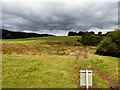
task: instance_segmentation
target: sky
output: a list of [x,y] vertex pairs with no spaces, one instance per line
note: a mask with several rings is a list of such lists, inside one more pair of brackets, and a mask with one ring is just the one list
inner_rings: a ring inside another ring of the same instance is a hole
[[2,0],[2,3],[0,3],[2,7],[2,9],[0,9],[0,18],[2,22],[0,22],[0,28],[3,28],[14,31],[31,32],[43,34],[51,34],[59,36],[65,36],[67,35],[69,31],[77,31],[75,32],[82,31],[93,31],[96,33],[100,31],[101,31],[104,33],[109,32],[107,31],[112,31],[118,28],[118,1],[120,0],[96,0],[98,1],[92,0],[19,0],[21,1],[15,0]]

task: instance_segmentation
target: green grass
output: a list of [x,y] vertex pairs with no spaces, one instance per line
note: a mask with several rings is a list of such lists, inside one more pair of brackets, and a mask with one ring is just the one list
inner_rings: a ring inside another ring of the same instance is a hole
[[[85,69],[92,69],[93,71],[93,88],[108,88],[118,83],[118,62],[120,58],[111,57],[107,56],[102,56],[96,55],[94,54],[95,50],[95,47],[86,47],[82,45],[77,43],[76,40],[81,37],[46,37],[42,38],[37,38],[21,39],[7,40],[3,40],[3,54],[2,72],[3,88],[80,88],[79,83],[80,76],[79,71]],[[79,55],[79,58],[76,58],[78,54],[76,52],[81,51],[83,47],[88,51],[88,58],[84,58],[84,55]]]
[[[54,56],[50,55],[46,56],[40,55],[22,55],[12,54],[10,55],[3,55],[3,87],[15,87],[19,88],[21,87],[26,88],[24,87],[39,88],[77,88],[79,83],[79,67],[81,67],[81,69],[85,69],[88,68],[88,70],[90,66],[95,66],[100,69],[99,65],[93,63],[98,61],[97,60],[96,58],[88,59],[91,61],[86,61],[86,59],[82,58],[81,58],[78,60],[74,59],[76,58],[72,56]],[[94,87],[103,88],[108,88],[108,81],[103,80],[103,79],[94,72],[94,69],[93,71],[93,85]],[[115,66],[116,70],[113,70],[113,68],[108,68],[104,70],[104,69],[101,71],[107,72],[109,71],[108,77],[112,77],[113,77],[114,75],[116,82],[118,78],[115,76],[118,76],[117,69],[118,71],[117,65]],[[115,58],[114,57],[111,61],[112,63],[109,63],[109,61],[104,62],[103,65],[106,65],[107,67],[112,66],[114,66],[111,64],[114,63],[118,64],[117,63],[118,60]],[[103,56],[102,58],[104,60],[105,60]],[[107,57],[108,59],[110,58],[108,57]],[[93,59],[94,61],[94,62],[92,61]],[[99,60],[99,55],[98,58]],[[111,75],[112,73],[112,76]]]
[[73,36],[75,37],[71,36],[67,37],[68,36],[60,36],[58,37],[43,37],[33,38],[19,39],[6,39],[2,40],[2,44],[3,43],[11,44],[9,43],[16,44],[34,44],[32,43],[36,44],[34,43],[40,43],[53,42],[59,42],[72,41],[79,39],[81,39],[81,36]]
[[[3,60],[3,86],[6,87],[34,87],[47,87],[45,88],[53,87],[51,88],[56,87],[58,88],[63,87],[63,88],[70,87],[76,87],[76,82],[75,82],[77,79],[76,73],[74,71],[74,66],[76,63],[76,66],[79,65],[75,60],[71,58],[65,57],[65,61],[63,62],[64,57],[54,56],[40,56],[28,55],[30,56],[22,55],[5,55],[3,58],[4,62]],[[59,59],[56,59],[57,58]],[[7,66],[9,67],[6,67]],[[10,74],[7,74],[8,73]]]

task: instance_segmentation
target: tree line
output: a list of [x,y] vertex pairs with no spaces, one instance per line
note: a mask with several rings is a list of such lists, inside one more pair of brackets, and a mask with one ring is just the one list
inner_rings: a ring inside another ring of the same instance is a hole
[[41,34],[31,33],[19,32],[11,31],[4,29],[0,29],[1,33],[2,33],[2,37],[0,37],[0,38],[5,39],[11,39],[24,38],[37,37],[49,36],[53,36],[54,35],[46,34]]
[[[81,36],[86,33],[87,33],[89,32],[87,31],[81,31],[77,32],[73,31],[69,31],[68,34],[68,36]],[[101,32],[97,32],[99,33],[95,35],[103,36],[105,36],[110,32],[108,32],[105,34],[104,34],[100,31]],[[96,33],[92,31],[91,31],[88,33],[94,34]]]
[[93,32],[91,33],[92,32],[87,32],[83,33],[83,35],[81,37],[80,43],[84,44],[82,45],[91,46],[97,46],[96,50],[96,54],[109,56],[120,57],[120,30],[115,30],[111,32],[108,32],[105,36],[99,33],[98,35],[94,34]]

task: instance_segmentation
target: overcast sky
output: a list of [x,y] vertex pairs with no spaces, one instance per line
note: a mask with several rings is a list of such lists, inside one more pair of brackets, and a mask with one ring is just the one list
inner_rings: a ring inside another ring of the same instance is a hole
[[88,2],[88,0],[63,0],[20,0],[22,1],[14,0],[2,0],[2,11],[0,12],[0,16],[2,15],[2,25],[0,25],[0,28],[4,28],[15,31],[33,32],[38,33],[45,33],[57,35],[62,36],[67,35],[68,31],[81,31],[79,30],[86,31],[93,31],[97,33],[99,31],[105,32],[113,30],[118,28],[118,0],[97,0],[97,2],[94,0]]

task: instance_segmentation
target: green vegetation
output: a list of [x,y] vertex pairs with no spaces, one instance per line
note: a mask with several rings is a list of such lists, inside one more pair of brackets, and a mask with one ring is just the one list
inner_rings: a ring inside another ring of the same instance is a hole
[[19,39],[3,39],[2,41],[3,45],[4,43],[8,43],[9,45],[9,43],[16,44],[34,44],[32,43],[36,44],[34,43],[40,43],[53,42],[62,42],[69,41],[73,41],[77,39],[80,39],[82,37],[80,36],[74,36],[66,37],[68,36],[59,37],[53,36],[55,37],[43,37],[33,38]]
[[86,34],[83,34],[81,41],[82,44],[85,45],[95,46],[102,40],[103,36],[99,36],[94,34],[92,34],[88,32],[84,33]]
[[114,31],[108,34],[101,42],[98,46],[97,49],[96,53],[98,54],[105,55],[113,56],[120,57],[120,30],[115,30],[117,31]]
[[3,88],[55,88],[81,88],[79,85],[79,80],[80,76],[79,74],[79,70],[84,69],[92,69],[93,71],[93,84],[92,88],[110,88],[110,87],[114,88],[118,87],[118,64],[119,58],[112,57],[106,56],[95,55],[96,47],[90,46],[83,46],[83,45],[79,43],[78,38],[80,41],[80,37],[43,37],[41,38],[35,38],[23,39],[3,40],[3,47],[2,45],[3,53],[2,75],[3,77]]
[[2,30],[2,37],[0,37],[0,38],[5,39],[11,39],[24,38],[37,37],[49,36],[53,36],[54,35],[45,34],[41,34],[33,33],[29,33],[21,32],[11,31],[4,29],[0,29],[1,32]]

